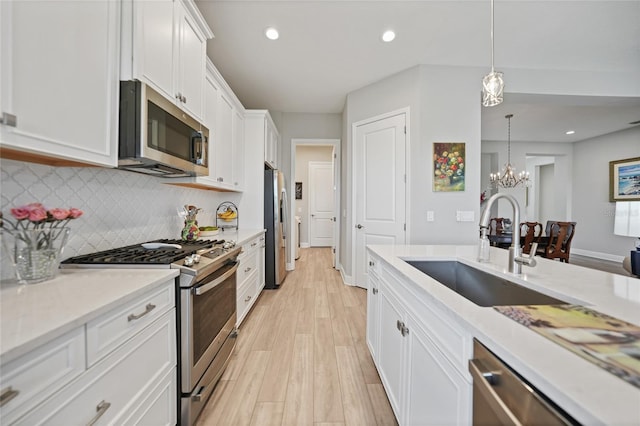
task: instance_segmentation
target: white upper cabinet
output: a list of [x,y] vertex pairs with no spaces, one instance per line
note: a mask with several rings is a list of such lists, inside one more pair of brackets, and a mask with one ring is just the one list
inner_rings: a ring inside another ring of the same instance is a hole
[[167,183],[214,190],[242,192],[244,188],[244,119],[245,109],[210,60],[208,60],[203,93],[203,109],[204,125],[210,130],[209,149],[209,176],[171,179]]
[[265,163],[269,164],[273,169],[278,169],[279,144],[279,135],[277,130],[270,116],[265,122]]
[[0,126],[0,145],[3,157],[56,165],[88,164],[115,167],[117,163],[117,125],[119,78],[118,71],[120,39],[120,2],[110,1],[0,1],[0,38],[1,42],[0,61],[0,113],[6,118]]
[[191,0],[159,0],[155,1],[125,1],[123,14],[121,79],[125,80],[138,79],[150,85],[166,97],[173,100],[178,106],[198,120],[203,120],[205,76],[206,70],[206,41],[214,35]]

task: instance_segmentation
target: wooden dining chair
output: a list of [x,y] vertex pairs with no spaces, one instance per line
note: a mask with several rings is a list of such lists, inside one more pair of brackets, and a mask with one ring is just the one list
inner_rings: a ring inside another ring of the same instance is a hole
[[549,241],[547,246],[543,248],[543,256],[550,259],[558,259],[562,262],[569,263],[571,242],[575,233],[576,222],[564,222],[558,221],[551,224],[549,232]]
[[491,218],[489,224],[489,235],[497,235],[502,233],[504,226],[504,218]]
[[529,254],[533,243],[538,243],[540,238],[542,234],[542,224],[538,222],[522,222],[519,227],[520,235],[522,246],[522,252],[525,254]]

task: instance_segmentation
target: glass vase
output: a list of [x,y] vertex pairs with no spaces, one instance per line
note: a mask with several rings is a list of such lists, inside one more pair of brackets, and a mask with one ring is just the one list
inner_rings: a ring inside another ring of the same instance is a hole
[[13,261],[15,265],[16,275],[19,282],[31,284],[37,283],[52,279],[56,276],[59,266],[61,255],[67,242],[70,231],[70,229],[66,227],[32,230],[23,230],[14,234],[14,242]]

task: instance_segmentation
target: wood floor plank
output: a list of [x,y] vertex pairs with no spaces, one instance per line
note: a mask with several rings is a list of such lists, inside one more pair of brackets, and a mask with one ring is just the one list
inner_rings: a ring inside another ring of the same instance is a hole
[[397,426],[398,424],[382,384],[367,384],[367,389],[374,411],[374,415],[378,426]]
[[313,422],[313,378],[313,342],[312,335],[308,334],[296,334],[294,344],[292,362],[284,407],[283,420],[281,424],[294,426],[311,425]]
[[379,376],[368,347],[366,343],[366,318],[361,312],[360,308],[356,306],[354,307],[345,307],[345,312],[347,321],[350,325],[349,332],[350,330],[354,348],[358,357],[359,363],[363,376],[364,382],[368,384],[377,384],[381,383]]
[[313,288],[302,288],[302,302],[300,305],[298,312],[296,334],[313,334],[315,313],[315,298],[316,290]]
[[250,424],[258,393],[261,386],[267,364],[271,353],[267,351],[251,351],[239,376],[233,389],[233,395],[226,410],[224,419],[229,419],[229,425],[241,426]]
[[214,391],[209,400],[203,409],[196,423],[196,426],[213,426],[224,425],[220,420],[224,419],[223,414],[224,409],[231,404],[231,401],[233,397],[233,388],[235,385],[236,381],[220,380],[216,386]]
[[223,374],[222,379],[227,380],[233,380],[237,379],[241,370],[243,369],[246,359],[250,352],[250,348],[256,335],[264,323],[263,319],[269,307],[258,306],[254,306],[248,317],[246,318],[238,332],[242,338],[239,338],[228,366]]
[[253,412],[253,416],[251,422],[251,426],[280,426],[282,422],[282,418],[284,409],[284,402],[258,402]]
[[345,424],[354,426],[358,425],[375,425],[376,421],[373,411],[372,405],[366,385],[363,381],[358,359],[354,348],[350,346],[335,346],[343,400]]
[[317,283],[315,290],[315,318],[330,318],[330,313],[328,297],[326,280],[322,280]]
[[334,346],[331,319],[327,318],[316,318],[314,338],[314,422],[318,423],[327,422],[344,422],[344,418],[340,385],[337,363]]

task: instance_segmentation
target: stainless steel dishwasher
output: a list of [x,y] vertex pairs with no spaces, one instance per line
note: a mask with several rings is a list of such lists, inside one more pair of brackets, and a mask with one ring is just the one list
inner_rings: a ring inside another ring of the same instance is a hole
[[554,404],[505,364],[478,341],[474,338],[474,359],[469,361],[469,370],[473,378],[473,425],[579,425],[576,421]]

